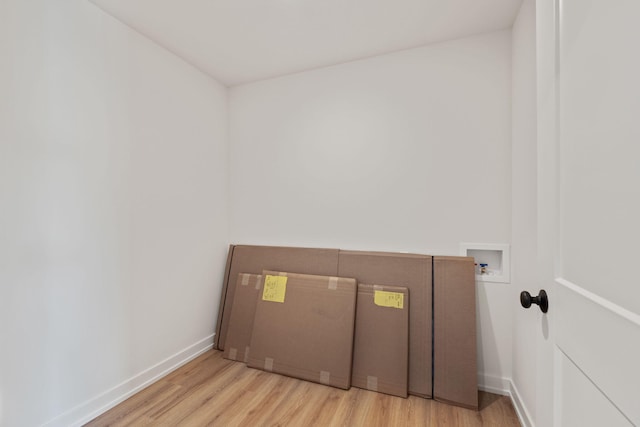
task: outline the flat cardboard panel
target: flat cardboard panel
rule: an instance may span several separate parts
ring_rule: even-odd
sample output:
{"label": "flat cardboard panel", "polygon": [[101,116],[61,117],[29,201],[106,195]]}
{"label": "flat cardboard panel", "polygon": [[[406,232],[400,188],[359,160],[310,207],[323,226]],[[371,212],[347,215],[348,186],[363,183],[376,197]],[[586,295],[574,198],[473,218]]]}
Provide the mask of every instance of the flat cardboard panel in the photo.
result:
{"label": "flat cardboard panel", "polygon": [[235,279],[239,273],[261,274],[263,270],[286,271],[316,275],[337,276],[338,262],[338,249],[324,249],[235,245],[230,248],[228,267],[225,275],[216,331],[216,348],[224,351],[235,292],[235,286],[229,286]]}
{"label": "flat cardboard panel", "polygon": [[262,284],[262,275],[239,273],[235,285],[235,292],[227,335],[226,345],[223,356],[228,359],[244,362],[246,363],[249,353],[251,337],[257,300]]}
{"label": "flat cardboard panel", "polygon": [[474,409],[478,409],[477,366],[476,325],[476,300],[474,259],[470,257],[449,257],[435,256],[434,261],[434,347],[434,398],[440,401]]}
{"label": "flat cardboard panel", "polygon": [[264,271],[263,288],[267,275],[287,277],[286,289],[283,302],[266,301],[262,292],[257,301],[248,362],[248,366],[345,389],[350,388],[357,284],[355,279]]}
{"label": "flat cardboard panel", "polygon": [[[226,305],[226,301],[230,278],[230,269],[234,251],[235,245],[229,245],[229,249],[225,267],[225,271],[223,279],[223,284],[221,292],[221,297],[219,303],[219,308],[217,318],[216,328],[216,332],[214,338],[214,348],[221,350],[223,349],[218,345],[220,337],[220,330],[225,307],[225,305],[228,307],[233,304],[233,300],[232,296],[229,300],[229,305]],[[233,283],[233,278],[231,278],[231,283]]]}
{"label": "flat cardboard panel", "polygon": [[[409,334],[409,290],[404,287],[377,285],[359,284],[356,308],[356,322],[354,342],[352,386],[406,398],[408,394],[408,356]],[[397,293],[402,294],[402,304],[393,304],[394,306],[382,306],[375,303],[375,296],[378,291]]]}
{"label": "flat cardboard panel", "polygon": [[411,297],[411,306],[409,312],[409,394],[425,397],[431,397],[432,393],[432,257],[425,255],[371,252],[345,251],[340,251],[339,260],[338,275],[344,277],[353,277],[362,283],[408,287]]}

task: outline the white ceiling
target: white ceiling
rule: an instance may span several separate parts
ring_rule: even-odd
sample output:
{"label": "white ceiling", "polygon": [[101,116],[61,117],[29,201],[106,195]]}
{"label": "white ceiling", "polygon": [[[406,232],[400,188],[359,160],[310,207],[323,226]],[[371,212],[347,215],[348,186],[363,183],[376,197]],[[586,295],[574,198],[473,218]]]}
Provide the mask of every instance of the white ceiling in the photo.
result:
{"label": "white ceiling", "polygon": [[511,27],[522,0],[90,0],[95,4],[138,31],[177,54],[223,83],[229,86],[419,46],[430,43]]}

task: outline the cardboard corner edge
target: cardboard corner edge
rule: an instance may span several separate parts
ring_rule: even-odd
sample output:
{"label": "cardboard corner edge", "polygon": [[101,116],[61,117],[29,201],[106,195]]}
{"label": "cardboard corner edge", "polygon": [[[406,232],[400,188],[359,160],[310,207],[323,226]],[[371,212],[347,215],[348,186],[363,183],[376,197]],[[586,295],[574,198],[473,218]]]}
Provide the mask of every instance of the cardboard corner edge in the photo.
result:
{"label": "cardboard corner edge", "polygon": [[219,305],[216,328],[215,329],[214,345],[214,349],[220,350],[224,350],[223,346],[220,345],[220,341],[222,321],[225,305],[227,291],[229,284],[229,278],[231,266],[233,255],[234,250],[237,245],[231,244],[229,246],[224,275],[223,279],[222,290]]}
{"label": "cardboard corner edge", "polygon": [[477,397],[475,401],[475,403],[463,403],[452,400],[447,399],[438,397],[434,397],[433,400],[450,405],[459,407],[471,410],[479,411],[480,409],[479,402],[479,398]]}

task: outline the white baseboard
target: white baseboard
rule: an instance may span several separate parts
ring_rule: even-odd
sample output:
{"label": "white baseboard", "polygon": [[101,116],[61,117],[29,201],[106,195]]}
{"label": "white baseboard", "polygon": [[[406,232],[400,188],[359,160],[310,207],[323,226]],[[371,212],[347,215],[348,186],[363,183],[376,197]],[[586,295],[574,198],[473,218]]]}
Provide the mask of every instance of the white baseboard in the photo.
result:
{"label": "white baseboard", "polygon": [[101,393],[87,401],[65,412],[44,424],[42,427],[79,427],[107,411],[139,391],[212,348],[214,335],[212,334],[195,343],[113,387]]}
{"label": "white baseboard", "polygon": [[501,395],[509,395],[510,391],[510,379],[502,377],[491,375],[479,373],[478,376],[478,388],[483,391]]}
{"label": "white baseboard", "polygon": [[511,379],[507,378],[484,374],[478,373],[478,386],[480,390],[501,395],[509,396],[511,400],[522,427],[535,427],[531,415],[527,409],[515,385]]}
{"label": "white baseboard", "polygon": [[514,383],[509,379],[510,387],[510,396],[517,415],[523,427],[535,427],[530,413],[527,409]]}

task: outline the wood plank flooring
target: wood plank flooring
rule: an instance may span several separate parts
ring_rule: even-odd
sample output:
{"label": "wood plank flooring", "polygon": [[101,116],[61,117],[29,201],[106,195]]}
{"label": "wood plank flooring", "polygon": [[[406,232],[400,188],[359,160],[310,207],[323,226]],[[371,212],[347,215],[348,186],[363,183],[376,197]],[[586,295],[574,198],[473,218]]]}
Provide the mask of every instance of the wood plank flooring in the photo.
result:
{"label": "wood plank flooring", "polygon": [[354,388],[347,391],[248,368],[244,364],[223,359],[220,351],[211,350],[148,387],[87,424],[86,426],[324,426],[364,427],[427,426],[439,427],[446,426],[520,426],[509,397],[480,392],[480,411],[464,409],[413,396],[405,399]]}

